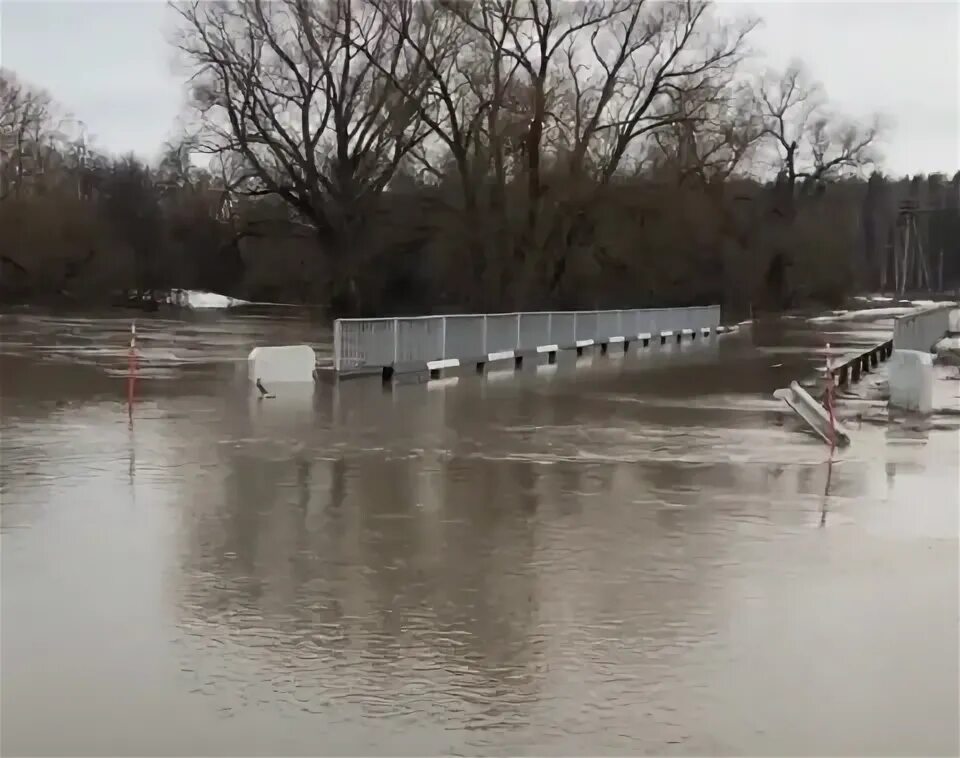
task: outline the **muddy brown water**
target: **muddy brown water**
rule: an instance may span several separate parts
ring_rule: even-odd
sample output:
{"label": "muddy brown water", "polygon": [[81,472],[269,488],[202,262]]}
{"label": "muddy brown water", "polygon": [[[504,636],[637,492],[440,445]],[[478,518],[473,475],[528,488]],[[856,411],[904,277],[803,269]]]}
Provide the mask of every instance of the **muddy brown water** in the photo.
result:
{"label": "muddy brown water", "polygon": [[0,316],[2,331],[2,596],[2,754],[91,755],[256,755],[619,754],[955,755],[958,751],[958,427],[879,420],[869,381],[842,405],[855,442],[837,456],[826,495],[826,448],[787,417],[770,393],[792,379],[812,376],[827,340],[842,350],[883,340],[891,325],[883,322],[827,333],[796,319],[767,323],[704,344],[580,359],[563,353],[557,366],[430,384],[410,380],[386,392],[377,381],[355,380],[258,402],[243,377],[243,358],[255,344],[306,341],[329,353],[329,329],[300,312],[211,314],[139,320],[142,373],[132,425],[125,404],[127,317],[20,312]]}

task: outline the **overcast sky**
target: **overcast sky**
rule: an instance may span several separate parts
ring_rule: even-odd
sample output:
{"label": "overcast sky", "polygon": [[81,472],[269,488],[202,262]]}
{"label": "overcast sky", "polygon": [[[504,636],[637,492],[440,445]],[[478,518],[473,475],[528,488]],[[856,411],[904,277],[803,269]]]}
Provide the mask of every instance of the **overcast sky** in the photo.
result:
{"label": "overcast sky", "polygon": [[[751,43],[773,67],[782,67],[795,58],[802,59],[836,106],[857,117],[880,111],[891,125],[883,146],[885,171],[895,174],[941,171],[952,174],[960,165],[960,1],[935,2],[810,2],[794,0],[787,2],[727,2],[722,12],[749,13],[764,20]],[[0,0],[0,65],[15,70],[23,79],[44,87],[75,116],[85,122],[98,147],[114,152],[134,151],[150,159],[155,156],[162,142],[173,135],[182,100],[182,75],[176,72],[174,54],[168,42],[174,20],[165,4],[154,0],[122,2],[92,2],[88,0]]]}

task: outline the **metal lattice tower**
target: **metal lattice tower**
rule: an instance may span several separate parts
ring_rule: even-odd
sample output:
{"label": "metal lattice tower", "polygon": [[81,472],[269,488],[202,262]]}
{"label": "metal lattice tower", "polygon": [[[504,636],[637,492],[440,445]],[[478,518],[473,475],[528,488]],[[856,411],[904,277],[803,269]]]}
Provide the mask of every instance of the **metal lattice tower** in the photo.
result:
{"label": "metal lattice tower", "polygon": [[[916,200],[903,200],[899,205],[892,249],[892,268],[894,291],[900,297],[908,290],[921,291],[930,291],[943,284],[943,255],[941,250],[939,264],[935,273],[932,267],[924,248],[924,236],[920,222],[922,215],[934,212],[937,208],[921,208]],[[887,265],[885,261],[882,272],[883,284],[886,284]]]}

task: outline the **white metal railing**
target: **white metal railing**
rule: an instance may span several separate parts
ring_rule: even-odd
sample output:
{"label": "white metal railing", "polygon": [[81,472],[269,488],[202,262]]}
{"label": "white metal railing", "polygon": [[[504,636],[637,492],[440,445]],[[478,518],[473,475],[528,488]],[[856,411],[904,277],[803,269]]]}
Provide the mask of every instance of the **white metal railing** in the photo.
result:
{"label": "white metal railing", "polygon": [[334,367],[338,372],[356,369],[421,365],[434,361],[451,359],[483,361],[492,354],[533,352],[540,347],[554,345],[561,349],[577,348],[577,343],[592,340],[600,344],[617,337],[632,341],[640,335],[658,336],[664,331],[679,334],[689,329],[699,334],[705,327],[714,331],[719,324],[720,306],[684,308],[551,312],[526,312],[495,314],[460,314],[412,317],[357,319],[337,319],[334,329]]}

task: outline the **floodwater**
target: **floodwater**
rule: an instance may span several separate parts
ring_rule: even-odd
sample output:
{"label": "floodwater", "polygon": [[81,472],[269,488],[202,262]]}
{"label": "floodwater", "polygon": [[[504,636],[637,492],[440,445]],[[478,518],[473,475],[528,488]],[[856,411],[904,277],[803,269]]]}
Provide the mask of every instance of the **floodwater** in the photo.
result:
{"label": "floodwater", "polygon": [[242,375],[243,359],[252,345],[307,340],[329,353],[329,332],[300,313],[212,314],[137,322],[143,360],[132,422],[126,406],[126,320],[116,317],[63,317],[26,311],[0,316],[2,387],[2,754],[7,755],[424,755],[451,754],[598,755],[956,755],[958,751],[958,427],[948,416],[923,424],[887,416],[868,381],[840,405],[854,440],[828,471],[826,447],[787,417],[770,393],[795,378],[813,377],[827,341],[839,349],[883,340],[889,322],[826,334],[797,319],[758,325],[704,344],[581,359],[563,353],[558,366],[431,383],[409,381],[385,391],[375,379],[320,384],[314,394],[278,390],[275,400],[257,400]]}

